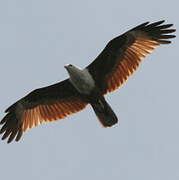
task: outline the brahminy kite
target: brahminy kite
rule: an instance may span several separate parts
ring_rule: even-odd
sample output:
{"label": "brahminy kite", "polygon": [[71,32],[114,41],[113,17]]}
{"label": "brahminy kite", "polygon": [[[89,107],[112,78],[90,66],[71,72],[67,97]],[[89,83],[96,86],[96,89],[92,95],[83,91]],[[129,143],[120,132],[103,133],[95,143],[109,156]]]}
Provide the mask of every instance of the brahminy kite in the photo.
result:
{"label": "brahminy kite", "polygon": [[44,122],[51,122],[63,119],[69,115],[80,111],[90,104],[99,120],[104,127],[110,127],[118,122],[117,116],[115,114],[112,109],[106,101],[104,95],[115,90],[120,87],[137,68],[146,55],[150,54],[155,48],[162,44],[167,44],[171,43],[170,38],[174,38],[176,36],[169,33],[173,33],[176,30],[170,28],[174,24],[163,24],[165,21],[157,21],[159,22],[152,23],[146,22],[111,40],[104,49],[94,61],[84,69],[82,69],[70,64],[65,66],[66,69],[69,75],[69,79],[47,87],[36,89],[9,107],[5,112],[7,113],[0,123],[3,125],[0,131],[0,134],[3,134],[2,140],[8,138],[7,142],[9,143],[14,139],[19,142],[23,132]]}

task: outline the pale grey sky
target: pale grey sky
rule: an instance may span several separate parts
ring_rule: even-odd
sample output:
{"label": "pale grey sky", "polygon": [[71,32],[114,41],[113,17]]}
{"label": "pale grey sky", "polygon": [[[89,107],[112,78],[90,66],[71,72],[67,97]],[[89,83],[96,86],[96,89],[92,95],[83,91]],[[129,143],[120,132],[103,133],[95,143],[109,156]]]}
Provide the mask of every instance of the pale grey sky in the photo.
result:
{"label": "pale grey sky", "polygon": [[[147,57],[138,70],[120,90],[106,96],[107,100],[118,116],[120,123],[114,127],[105,129],[100,126],[93,111],[89,106],[83,111],[69,117],[64,120],[41,125],[25,133],[21,141],[7,145],[4,141],[0,141],[1,162],[0,167],[1,172],[0,179],[7,180],[30,180],[35,179],[52,180],[97,180],[101,179],[106,180],[129,180],[133,179],[140,180],[179,180],[179,145],[178,141],[179,133],[179,96],[178,71],[179,63],[178,46],[179,41],[176,37],[172,44],[160,47],[151,55]],[[179,14],[178,10],[179,4],[177,0],[170,1],[156,0],[145,1],[141,0],[127,0],[123,1],[115,0],[106,1],[102,0],[78,0],[74,1],[62,0],[8,0],[0,2],[0,56],[1,68],[0,72],[1,94],[0,118],[3,119],[5,109],[14,102],[34,89],[52,84],[67,78],[67,73],[63,66],[68,63],[84,67],[92,61],[100,52],[109,40],[137,25],[146,21],[156,21],[166,19],[166,23],[174,23],[177,30]]]}

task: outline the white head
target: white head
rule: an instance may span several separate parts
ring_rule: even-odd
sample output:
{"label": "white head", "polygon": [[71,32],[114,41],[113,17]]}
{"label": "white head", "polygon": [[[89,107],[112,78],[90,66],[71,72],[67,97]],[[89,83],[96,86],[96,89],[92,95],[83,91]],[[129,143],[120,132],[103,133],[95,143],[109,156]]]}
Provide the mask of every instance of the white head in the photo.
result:
{"label": "white head", "polygon": [[82,69],[79,68],[73,65],[69,64],[68,64],[64,66],[68,73],[70,77],[76,76],[82,72]]}

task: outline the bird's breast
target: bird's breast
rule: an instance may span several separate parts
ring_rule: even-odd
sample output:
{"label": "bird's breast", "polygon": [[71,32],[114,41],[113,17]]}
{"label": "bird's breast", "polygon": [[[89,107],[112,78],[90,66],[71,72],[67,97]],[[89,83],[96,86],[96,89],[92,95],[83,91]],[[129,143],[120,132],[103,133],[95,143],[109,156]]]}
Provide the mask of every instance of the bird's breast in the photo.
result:
{"label": "bird's breast", "polygon": [[89,73],[87,69],[84,69],[84,70],[70,77],[70,80],[73,85],[77,90],[79,92],[82,94],[84,94],[89,95],[95,87],[95,82],[93,78],[90,73]]}

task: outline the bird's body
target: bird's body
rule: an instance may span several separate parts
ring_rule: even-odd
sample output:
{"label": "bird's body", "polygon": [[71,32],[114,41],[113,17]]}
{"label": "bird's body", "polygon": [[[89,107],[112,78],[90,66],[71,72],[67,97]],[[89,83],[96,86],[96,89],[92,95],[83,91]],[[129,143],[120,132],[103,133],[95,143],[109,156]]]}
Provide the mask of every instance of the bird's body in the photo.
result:
{"label": "bird's body", "polygon": [[82,100],[90,104],[92,104],[91,105],[99,120],[104,127],[109,127],[118,122],[117,117],[111,108],[105,100],[105,99],[102,93],[98,87],[95,81],[92,76],[89,72],[87,68],[81,69],[70,64],[70,65],[65,66],[68,72],[70,77],[69,79],[72,84],[79,93],[80,93],[81,97]]}
{"label": "bird's body", "polygon": [[70,78],[53,85],[35,90],[12,105],[5,111],[7,113],[0,123],[3,125],[0,131],[3,135],[2,140],[8,138],[8,143],[14,139],[18,141],[26,130],[45,122],[55,121],[64,118],[85,108],[90,103],[99,120],[104,127],[109,127],[117,123],[117,117],[107,102],[104,97],[105,94],[113,91],[120,87],[137,68],[146,55],[150,54],[155,48],[162,44],[168,44],[172,42],[167,40],[176,36],[169,33],[175,32],[175,29],[169,29],[173,24],[161,24],[165,21],[161,21],[150,24],[147,22],[142,24],[111,40],[104,49],[94,61],[84,69],[81,69],[72,65],[65,66],[69,74]]}

